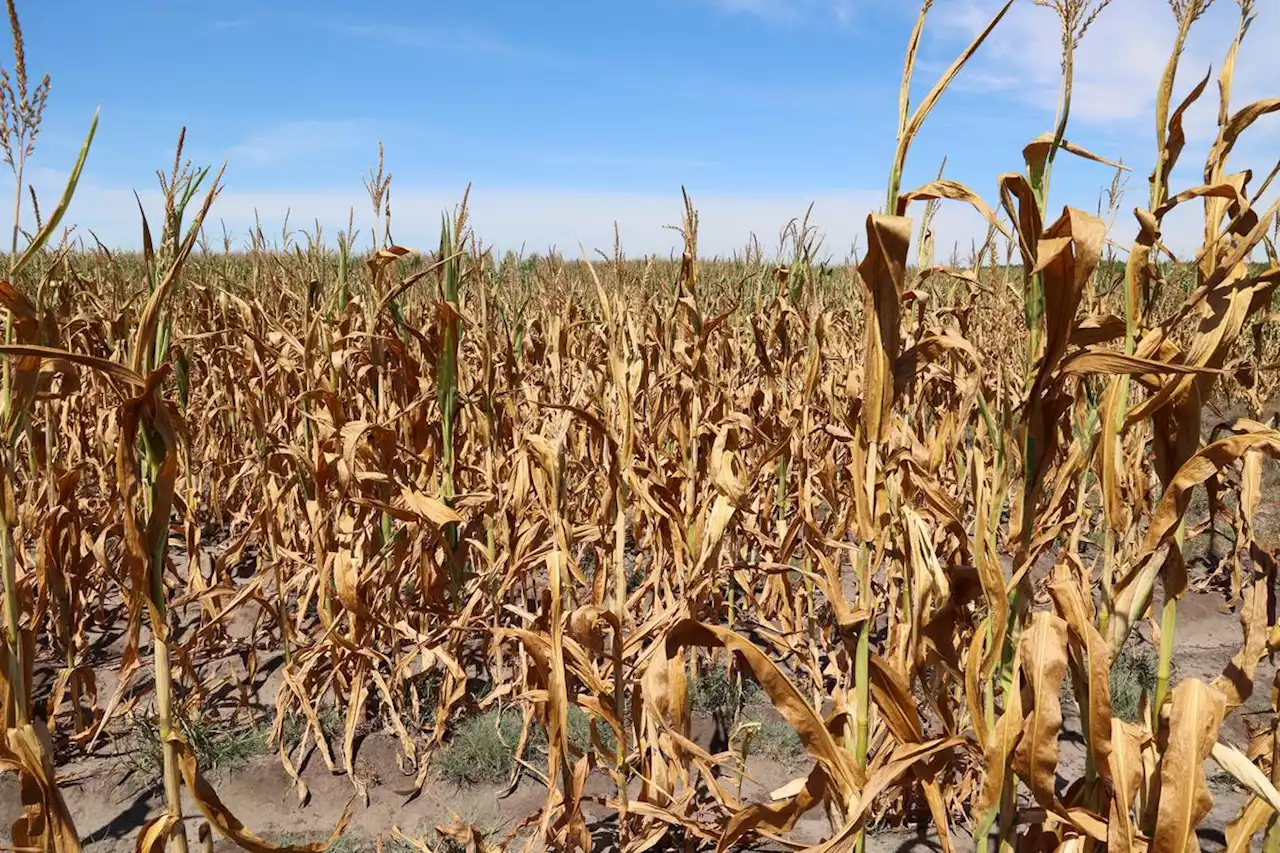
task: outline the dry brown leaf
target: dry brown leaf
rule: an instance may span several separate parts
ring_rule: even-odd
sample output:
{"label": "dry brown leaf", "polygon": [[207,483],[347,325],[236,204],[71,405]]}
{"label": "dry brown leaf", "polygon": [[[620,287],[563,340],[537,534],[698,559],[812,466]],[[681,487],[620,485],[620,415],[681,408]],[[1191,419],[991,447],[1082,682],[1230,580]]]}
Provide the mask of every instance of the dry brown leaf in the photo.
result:
{"label": "dry brown leaf", "polygon": [[1225,698],[1197,679],[1187,678],[1172,691],[1172,708],[1169,724],[1169,742],[1160,762],[1160,797],[1151,849],[1153,853],[1184,853],[1195,840],[1195,829],[1209,812],[1213,802],[1206,785],[1203,765],[1212,752],[1225,711]]}

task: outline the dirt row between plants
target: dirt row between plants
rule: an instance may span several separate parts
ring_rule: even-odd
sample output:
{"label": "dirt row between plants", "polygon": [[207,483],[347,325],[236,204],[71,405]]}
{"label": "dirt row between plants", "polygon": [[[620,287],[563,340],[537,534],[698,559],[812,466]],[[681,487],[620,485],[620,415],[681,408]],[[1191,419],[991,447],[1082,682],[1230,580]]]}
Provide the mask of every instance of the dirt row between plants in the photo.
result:
{"label": "dirt row between plants", "polygon": [[[346,807],[352,806],[352,820],[335,853],[375,850],[380,836],[385,850],[411,850],[392,830],[436,844],[435,827],[459,820],[497,838],[515,829],[545,801],[545,788],[527,772],[513,792],[487,779],[510,772],[510,757],[493,756],[494,744],[481,735],[477,743],[466,741],[467,723],[461,724],[453,737],[466,747],[435,755],[424,787],[415,793],[415,777],[400,768],[400,747],[392,735],[373,731],[358,741],[354,763],[357,777],[368,791],[369,803],[351,802],[356,790],[347,776],[330,772],[318,754],[312,753],[302,775],[311,796],[303,805],[274,752],[267,748],[266,728],[247,729],[242,743],[214,745],[230,754],[221,756],[229,765],[209,774],[225,804],[248,826],[270,841],[295,843],[325,839]],[[163,809],[155,776],[138,772],[150,758],[137,753],[148,748],[149,738],[134,737],[126,727],[105,740],[94,756],[65,765],[59,779],[87,852],[104,853],[132,850],[139,828]],[[1241,628],[1218,592],[1190,593],[1179,606],[1174,678],[1193,676],[1209,680],[1221,673],[1240,644]],[[806,772],[810,762],[761,699],[748,697],[745,716],[758,724],[741,793],[746,801],[767,801],[770,792]],[[1199,834],[1204,851],[1223,849],[1226,824],[1241,808],[1245,795],[1211,761],[1205,766],[1215,807]],[[1254,698],[1228,718],[1219,739],[1244,751],[1251,728],[1267,725],[1274,664],[1264,660],[1256,676]],[[1060,772],[1063,784],[1082,775],[1083,756],[1075,703],[1065,702]],[[709,697],[695,697],[694,739],[708,749],[724,749],[727,733],[706,710],[725,700],[714,692],[725,687],[711,682]],[[935,829],[923,825],[914,832],[874,833],[868,848],[875,852],[938,849]],[[791,838],[801,844],[818,843],[833,832],[826,818],[816,811],[800,819]],[[0,776],[0,825],[9,826],[21,811],[15,776]],[[588,782],[587,797],[607,798],[616,792],[607,774],[597,770]],[[513,729],[494,729],[492,716],[473,718],[477,732],[487,727],[510,743]],[[191,801],[187,801],[188,833],[194,841],[201,820]],[[972,848],[967,826],[955,826],[952,833],[959,850]],[[275,691],[268,675],[258,692],[264,701]],[[588,817],[604,818],[605,809],[587,807]],[[1140,666],[1120,678],[1144,678]],[[1148,642],[1150,627],[1144,624],[1137,629]],[[235,849],[219,839],[214,850]],[[609,837],[603,824],[596,837]]]}

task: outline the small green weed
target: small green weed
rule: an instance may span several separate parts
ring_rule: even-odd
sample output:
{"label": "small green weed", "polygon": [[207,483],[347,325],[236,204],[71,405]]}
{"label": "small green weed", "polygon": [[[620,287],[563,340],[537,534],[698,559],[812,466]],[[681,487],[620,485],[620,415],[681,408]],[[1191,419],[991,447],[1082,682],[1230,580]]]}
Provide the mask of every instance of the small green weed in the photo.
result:
{"label": "small green weed", "polygon": [[759,695],[761,691],[759,686],[753,681],[746,679],[738,679],[730,668],[723,663],[719,663],[702,668],[697,674],[689,679],[688,690],[690,704],[693,710],[704,713],[722,713],[726,711],[733,712],[740,709]]}
{"label": "small green weed", "polygon": [[1225,793],[1240,790],[1240,786],[1235,777],[1223,770],[1219,770],[1209,775],[1207,779],[1207,785],[1213,790],[1218,792]]}
{"label": "small green weed", "polygon": [[[571,745],[584,754],[593,751],[594,747],[591,736],[591,715],[579,707],[571,705],[568,711],[568,737]],[[602,721],[597,721],[596,727],[601,743],[610,754],[604,757],[611,757],[616,750],[616,738],[612,727]]]}
{"label": "small green weed", "polygon": [[[502,782],[508,778],[515,766],[514,753],[519,737],[523,718],[519,710],[507,709],[499,720],[498,712],[494,711],[462,720],[451,741],[434,755],[433,760],[445,780],[461,785]],[[570,706],[568,714],[568,738],[572,747],[582,753],[593,752],[590,714],[576,706]],[[531,726],[525,752],[545,753],[547,738],[545,729],[536,723]],[[616,747],[616,738],[610,726],[597,721],[597,729],[601,742],[609,752],[605,757],[610,759]]]}
{"label": "small green weed", "polygon": [[444,678],[439,670],[431,670],[413,679],[405,688],[405,697],[406,707],[417,708],[417,722],[420,729],[434,729],[435,719],[440,701],[440,692]]}
{"label": "small green weed", "polygon": [[[302,714],[290,714],[285,720],[283,726],[283,736],[286,749],[291,751],[297,748],[307,727],[307,719]],[[327,743],[343,729],[343,722],[337,710],[331,706],[324,706],[316,714]],[[315,734],[313,730],[308,741],[313,742]]]}
{"label": "small green weed", "polygon": [[[744,720],[746,724],[754,726],[747,754],[761,756],[780,763],[788,763],[804,753],[804,747],[797,732],[784,721],[765,715],[749,713]],[[744,732],[739,738],[746,736]]]}
{"label": "small green weed", "polygon": [[[216,719],[197,712],[193,714],[179,714],[177,722],[187,743],[195,754],[200,768],[205,771],[234,768],[244,764],[254,757],[269,751],[269,727]],[[158,722],[155,717],[147,717],[134,722],[122,745],[123,760],[129,770],[144,778],[159,778],[163,771],[163,752],[160,739]]]}
{"label": "small green weed", "polygon": [[1113,663],[1110,675],[1110,695],[1113,716],[1129,722],[1135,722],[1138,718],[1139,709],[1143,694],[1151,694],[1154,690],[1157,678],[1157,667],[1155,659],[1149,648],[1144,645],[1130,645],[1122,648]]}
{"label": "small green weed", "polygon": [[433,760],[444,779],[458,785],[500,782],[509,777],[515,765],[514,751],[519,738],[522,722],[522,715],[512,709],[502,713],[494,711],[464,719],[450,743],[435,753]]}
{"label": "small green weed", "polygon": [[209,769],[230,768],[242,765],[252,758],[267,751],[269,730],[262,726],[217,722],[201,716],[195,716],[192,721],[184,724],[184,731],[203,768]]}
{"label": "small green weed", "polygon": [[[334,840],[328,849],[327,853],[365,853],[376,849],[376,844],[369,840],[349,833],[345,833]],[[275,843],[280,846],[296,846],[329,840],[327,835],[285,833],[275,836]],[[384,853],[390,849],[384,843]]]}

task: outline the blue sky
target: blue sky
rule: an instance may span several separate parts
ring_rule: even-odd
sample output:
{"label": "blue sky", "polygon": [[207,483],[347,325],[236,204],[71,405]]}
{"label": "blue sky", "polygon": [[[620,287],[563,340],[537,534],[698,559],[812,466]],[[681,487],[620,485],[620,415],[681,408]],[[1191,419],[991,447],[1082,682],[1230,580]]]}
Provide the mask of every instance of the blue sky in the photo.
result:
{"label": "blue sky", "polygon": [[[188,153],[200,163],[228,163],[225,194],[213,212],[238,237],[258,215],[275,232],[289,209],[294,227],[309,227],[317,216],[332,235],[355,205],[358,222],[368,220],[361,182],[382,140],[393,176],[393,234],[408,246],[430,244],[442,209],[453,205],[472,181],[475,224],[482,239],[500,248],[608,248],[617,219],[626,249],[636,253],[669,251],[684,184],[702,211],[703,251],[723,254],[743,245],[753,231],[770,250],[782,226],[812,200],[831,255],[844,256],[870,207],[880,204],[892,147],[901,60],[916,8],[894,0],[652,0],[557,2],[382,3],[374,15],[342,2],[20,2],[31,69],[51,73],[54,87],[32,174],[38,189],[56,193],[96,105],[102,109],[99,133],[71,219],[113,245],[138,244],[132,189],[154,204],[155,170],[169,164],[178,129],[188,126]],[[911,153],[906,185],[927,182],[946,153],[949,177],[964,181],[993,202],[996,175],[1020,168],[1020,148],[1050,126],[1058,63],[1056,19],[1050,11],[1017,0],[1014,10],[931,116]],[[1132,201],[1144,196],[1152,148],[1151,109],[1157,77],[1174,31],[1164,0],[1118,0],[1102,14],[1083,46],[1072,140],[1135,166]],[[994,0],[937,0],[927,27],[917,79],[917,99],[997,7]],[[1280,46],[1280,10],[1265,7],[1242,56],[1236,104],[1268,94],[1263,59]],[[1218,0],[1187,52],[1187,69],[1216,66],[1235,26],[1235,4]],[[1059,170],[1053,202],[1093,208],[1111,173],[1101,166],[1072,164]],[[1265,174],[1280,146],[1275,121],[1268,121],[1241,146],[1236,161]],[[958,206],[939,218],[940,245],[967,244],[981,226]],[[1211,134],[1212,104],[1195,121],[1185,178],[1192,183]],[[1133,232],[1126,216],[1117,235],[1126,243]]]}

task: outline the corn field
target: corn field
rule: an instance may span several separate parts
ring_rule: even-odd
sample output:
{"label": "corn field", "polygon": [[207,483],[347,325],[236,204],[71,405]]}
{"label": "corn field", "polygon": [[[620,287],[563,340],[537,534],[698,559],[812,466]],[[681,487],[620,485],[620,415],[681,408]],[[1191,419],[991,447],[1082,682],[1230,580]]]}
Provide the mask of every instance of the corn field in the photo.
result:
{"label": "corn field", "polygon": [[[92,146],[96,117],[63,196],[15,227],[0,299],[6,312],[0,421],[0,571],[3,575],[0,767],[19,779],[12,849],[69,853],[82,845],[60,763],[97,752],[131,720],[154,719],[164,806],[137,831],[136,851],[186,853],[188,818],[246,851],[324,851],[370,794],[353,764],[364,732],[387,732],[397,741],[409,793],[431,783],[434,758],[478,711],[510,708],[521,720],[510,782],[543,790],[542,806],[498,837],[453,827],[452,844],[475,850],[602,849],[602,828],[619,851],[804,847],[790,835],[806,815],[829,821],[821,853],[866,850],[872,830],[929,823],[939,849],[1186,852],[1214,803],[1207,782],[1215,762],[1246,795],[1225,832],[1226,849],[1280,851],[1280,684],[1258,686],[1261,665],[1280,649],[1275,540],[1264,524],[1278,458],[1277,209],[1263,202],[1280,165],[1228,163],[1237,140],[1280,101],[1231,104],[1234,59],[1258,10],[1238,0],[1240,26],[1217,71],[1190,85],[1177,74],[1182,47],[1208,0],[1173,0],[1179,31],[1156,95],[1153,174],[1131,218],[1119,207],[1123,167],[1068,140],[1075,49],[1106,1],[1046,0],[1062,24],[1063,80],[1055,128],[1031,142],[991,198],[944,177],[904,190],[909,149],[933,107],[1010,7],[1006,6],[916,103],[909,95],[929,1],[910,35],[884,210],[869,215],[854,263],[826,264],[806,219],[793,221],[775,258],[754,247],[732,260],[699,257],[695,202],[684,198],[682,254],[671,260],[497,256],[470,227],[466,199],[442,218],[439,245],[412,250],[391,241],[390,179],[380,163],[366,181],[377,225],[372,235],[253,235],[246,251],[207,238],[223,175],[177,157],[161,178],[163,221],[140,219],[141,253],[61,238],[63,219]],[[231,813],[181,723],[210,699],[228,657],[274,674],[269,746],[305,803],[304,764],[318,762],[350,781],[352,802],[327,843],[273,843]],[[742,797],[752,732],[736,717],[719,749],[692,737],[694,682],[719,667],[738,692],[753,684],[804,749],[801,772],[766,798]],[[1176,675],[1179,606],[1194,583],[1217,590],[1238,619],[1238,650],[1215,679]],[[5,149],[23,209],[23,175],[49,84],[30,86],[14,2],[8,1],[17,61],[1,86]],[[1054,162],[1082,157],[1113,174],[1112,221],[1049,201]],[[939,204],[965,204],[987,217],[988,236],[967,260],[936,261],[931,223]],[[1217,125],[1199,186],[1169,186],[1187,138],[1182,119],[1190,103],[1218,98]],[[1112,712],[1111,673],[1123,648],[1150,646],[1157,672],[1131,720]],[[1203,242],[1193,257],[1175,258],[1161,241],[1163,219],[1182,205],[1203,210]],[[1224,556],[1196,575],[1186,551],[1208,529],[1230,531]],[[1077,708],[1083,765],[1068,777],[1059,758],[1068,706]],[[1224,721],[1260,704],[1264,720],[1244,745],[1220,738]],[[433,851],[437,843],[396,830],[409,849]],[[574,715],[590,721],[587,739],[569,737]]]}

